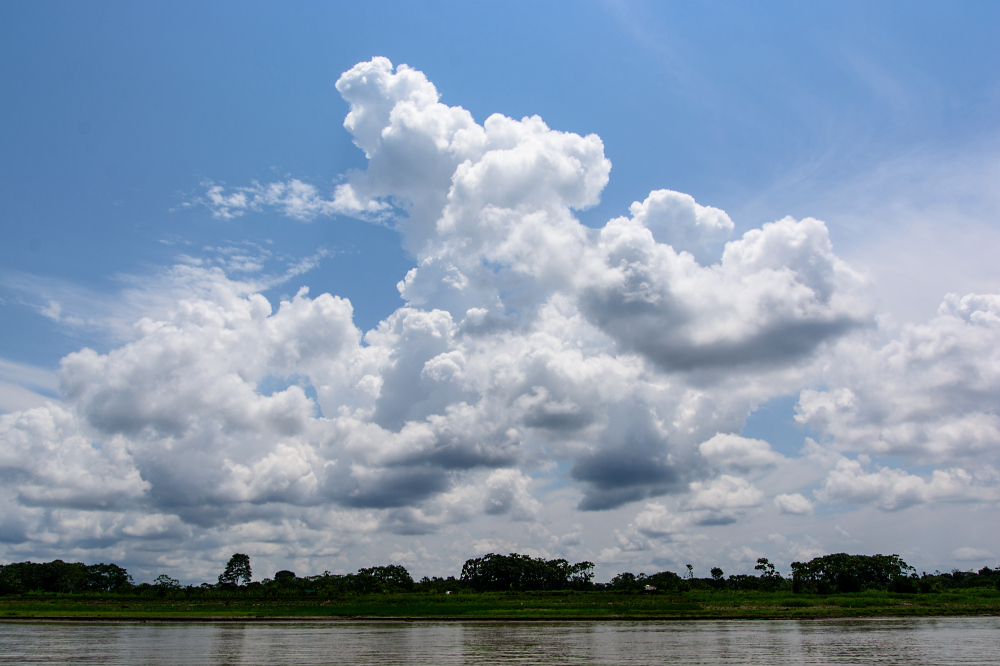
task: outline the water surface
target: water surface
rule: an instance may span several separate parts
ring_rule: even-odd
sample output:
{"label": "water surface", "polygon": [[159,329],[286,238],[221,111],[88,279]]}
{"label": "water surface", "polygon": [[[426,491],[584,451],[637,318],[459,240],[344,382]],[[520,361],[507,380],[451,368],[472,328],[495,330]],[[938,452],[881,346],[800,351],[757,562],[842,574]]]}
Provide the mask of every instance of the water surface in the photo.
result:
{"label": "water surface", "polygon": [[332,664],[382,665],[521,664],[706,664],[779,664],[910,665],[996,664],[1000,659],[1000,617],[955,618],[677,622],[673,621],[568,622],[450,621],[309,622],[135,623],[60,622],[0,623],[0,664],[207,665],[309,665]]}

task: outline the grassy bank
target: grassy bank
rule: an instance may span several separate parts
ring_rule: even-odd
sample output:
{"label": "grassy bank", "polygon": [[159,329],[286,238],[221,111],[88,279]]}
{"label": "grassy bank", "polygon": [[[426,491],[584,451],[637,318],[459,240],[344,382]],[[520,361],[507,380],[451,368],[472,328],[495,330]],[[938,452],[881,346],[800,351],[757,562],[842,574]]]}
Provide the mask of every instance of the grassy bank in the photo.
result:
{"label": "grassy bank", "polygon": [[178,596],[156,598],[122,595],[66,594],[34,594],[0,597],[0,619],[54,618],[103,619],[220,619],[322,617],[335,618],[370,617],[502,619],[729,619],[932,616],[1000,614],[1000,592],[993,589],[976,589],[932,594],[901,594],[882,592],[824,595],[798,595],[785,592],[722,592],[692,591],[676,594],[619,594],[607,592],[437,593],[405,593],[320,597],[315,595],[258,597],[234,594],[228,597]]}

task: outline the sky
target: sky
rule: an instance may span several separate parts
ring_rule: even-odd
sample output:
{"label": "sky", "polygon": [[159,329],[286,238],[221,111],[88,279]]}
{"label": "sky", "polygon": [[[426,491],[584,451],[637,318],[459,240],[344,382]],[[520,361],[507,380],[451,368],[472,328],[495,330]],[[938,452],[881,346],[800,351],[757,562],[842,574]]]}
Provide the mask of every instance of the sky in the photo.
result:
{"label": "sky", "polygon": [[493,552],[594,561],[598,581],[624,571],[750,572],[760,556],[788,574],[790,562],[836,552],[899,554],[920,572],[1000,565],[1000,535],[992,527],[1000,499],[1000,274],[994,256],[1000,244],[1000,6],[991,2],[719,2],[41,3],[9,1],[0,12],[0,561],[114,561],[143,582],[163,573],[193,583],[214,579],[234,551],[250,554],[257,580],[285,568],[302,575],[394,563],[420,575],[458,575],[464,560]]}

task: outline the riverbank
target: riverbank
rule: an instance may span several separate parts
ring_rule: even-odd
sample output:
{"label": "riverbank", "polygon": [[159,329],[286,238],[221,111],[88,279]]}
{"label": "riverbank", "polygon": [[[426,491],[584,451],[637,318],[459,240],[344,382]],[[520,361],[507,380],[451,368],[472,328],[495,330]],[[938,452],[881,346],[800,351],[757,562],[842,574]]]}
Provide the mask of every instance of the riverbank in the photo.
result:
{"label": "riverbank", "polygon": [[1000,592],[991,588],[927,594],[902,594],[883,592],[824,595],[754,592],[688,592],[676,594],[620,594],[604,592],[558,592],[425,594],[409,593],[319,597],[314,595],[271,597],[238,596],[218,597],[184,596],[157,598],[121,595],[34,594],[0,597],[0,619],[201,620],[380,618],[417,619],[603,620],[608,619],[776,619],[1000,615]]}

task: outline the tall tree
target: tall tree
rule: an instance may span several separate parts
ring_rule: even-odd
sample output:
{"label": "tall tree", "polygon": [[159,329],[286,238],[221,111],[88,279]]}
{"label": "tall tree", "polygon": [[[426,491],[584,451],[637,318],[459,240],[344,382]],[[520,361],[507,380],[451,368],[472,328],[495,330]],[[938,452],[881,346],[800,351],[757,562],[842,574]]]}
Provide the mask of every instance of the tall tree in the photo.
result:
{"label": "tall tree", "polygon": [[250,559],[248,555],[235,552],[229,560],[223,573],[219,576],[218,581],[220,585],[235,585],[248,584],[251,579],[251,570]]}

